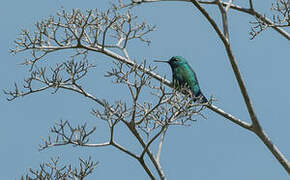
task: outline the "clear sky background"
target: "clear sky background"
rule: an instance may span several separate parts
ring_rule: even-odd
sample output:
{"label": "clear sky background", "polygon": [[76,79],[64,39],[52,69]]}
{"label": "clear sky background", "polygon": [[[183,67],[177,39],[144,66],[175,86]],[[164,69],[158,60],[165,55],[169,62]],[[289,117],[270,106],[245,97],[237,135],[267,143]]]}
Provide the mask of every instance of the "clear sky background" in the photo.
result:
{"label": "clear sky background", "polygon": [[[52,95],[50,90],[8,102],[4,94],[0,93],[0,113],[1,117],[0,136],[1,143],[0,154],[0,180],[17,179],[31,168],[37,169],[40,163],[47,161],[52,157],[60,156],[61,162],[77,164],[78,157],[86,158],[91,155],[95,160],[100,162],[93,174],[87,179],[149,179],[145,172],[137,162],[126,155],[111,147],[101,148],[84,148],[68,146],[52,148],[39,152],[38,146],[41,142],[41,137],[47,137],[51,126],[60,120],[69,120],[74,125],[85,123],[98,126],[94,137],[98,140],[103,140],[107,130],[101,121],[95,119],[90,113],[91,109],[98,106],[81,96],[64,91]],[[197,122],[192,123],[192,127],[171,127],[165,142],[161,162],[162,167],[169,180],[180,179],[197,179],[201,180],[224,179],[244,180],[245,179],[282,180],[290,178],[285,171],[261,141],[253,134],[239,127],[209,110],[204,110],[207,120],[197,117]],[[157,25],[157,30],[150,35],[152,43],[149,47],[144,45],[132,46],[128,50],[131,56],[139,62],[146,58],[150,63],[154,59],[168,59],[174,55],[181,55],[185,57],[195,70],[198,76],[201,88],[206,96],[214,95],[218,100],[215,104],[243,120],[250,121],[239,89],[235,79],[222,44],[205,19],[190,3],[170,2],[143,5],[135,9],[136,13],[150,24]],[[262,126],[283,154],[290,160],[290,132],[289,109],[290,105],[289,60],[290,50],[289,41],[273,30],[268,29],[251,42],[248,34],[250,27],[248,23],[253,17],[231,10],[229,16],[230,36],[234,53],[246,84],[255,109]],[[33,30],[34,23],[56,13],[62,6],[66,9],[78,8],[82,10],[95,8],[106,9],[109,5],[109,1],[95,1],[60,0],[43,1],[33,0],[25,1],[9,0],[2,3],[0,7],[1,26],[0,47],[1,60],[0,73],[0,89],[12,88],[14,82],[21,82],[28,74],[28,69],[18,64],[24,60],[24,53],[13,57],[8,51],[22,29]],[[107,98],[111,103],[121,98],[126,100],[127,92],[124,88],[110,83],[111,79],[105,78],[104,73],[109,70],[112,65],[111,59],[97,54],[91,54],[91,61],[97,65],[95,69],[89,73],[89,78],[84,83],[94,95],[102,99]],[[272,0],[254,1],[255,8],[269,15]],[[157,73],[171,77],[170,67],[158,64]],[[121,127],[119,134],[121,143],[128,144],[130,138]],[[46,59],[53,65],[56,61],[52,55]],[[213,16],[218,16],[217,11],[213,8],[208,8]],[[129,145],[134,149],[134,145]]]}

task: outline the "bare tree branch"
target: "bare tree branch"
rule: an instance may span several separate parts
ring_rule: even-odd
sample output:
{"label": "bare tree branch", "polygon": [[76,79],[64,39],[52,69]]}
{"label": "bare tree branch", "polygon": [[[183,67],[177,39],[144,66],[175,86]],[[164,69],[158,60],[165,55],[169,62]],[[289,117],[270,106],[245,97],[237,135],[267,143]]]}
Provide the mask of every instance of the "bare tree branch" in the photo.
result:
{"label": "bare tree branch", "polygon": [[290,173],[290,166],[287,160],[283,155],[273,144],[269,145],[269,142],[271,142],[267,136],[262,129],[256,115],[249,97],[246,87],[242,78],[238,67],[230,46],[229,41],[227,41],[223,35],[222,37],[220,31],[217,30],[217,26],[214,21],[208,14],[199,4],[199,3],[195,1],[191,1],[201,12],[207,19],[216,31],[220,38],[224,44],[227,53],[233,70],[236,78],[238,82],[239,86],[245,102],[252,122],[251,129],[251,131],[258,135],[264,143],[269,149],[284,168],[288,173],[289,175]]}
{"label": "bare tree branch", "polygon": [[252,26],[250,34],[251,35],[251,39],[253,39],[259,34],[266,29],[270,27],[289,27],[290,25],[290,1],[288,0],[276,0],[275,4],[272,4],[272,8],[271,9],[275,14],[272,15],[272,22],[270,23],[266,21],[262,20],[265,19],[267,19],[265,14],[264,16],[263,14],[263,18],[261,18],[257,16],[255,17],[256,21],[249,23],[253,25]]}
{"label": "bare tree branch", "polygon": [[93,173],[92,172],[98,164],[98,162],[93,162],[90,156],[88,160],[84,160],[81,158],[78,160],[80,161],[79,168],[74,168],[70,166],[72,165],[59,165],[59,158],[55,159],[51,158],[51,162],[44,163],[40,165],[40,169],[38,170],[29,169],[29,173],[28,173],[24,176],[21,177],[21,180],[57,180],[72,179],[70,180],[80,179],[80,180],[85,178],[89,175]]}
{"label": "bare tree branch", "polygon": [[[107,142],[97,143],[91,143],[88,138],[95,130],[95,128],[88,130],[85,124],[74,128],[67,122],[61,122],[53,127],[51,131],[55,136],[54,141],[49,136],[40,149],[56,146],[67,145],[94,147],[112,146],[127,154],[137,160],[151,179],[157,179],[144,159],[144,155],[148,156],[160,179],[166,179],[165,175],[160,164],[160,155],[166,131],[173,125],[187,125],[196,116],[204,117],[201,111],[206,107],[244,128],[253,132],[259,137],[289,173],[290,169],[288,161],[270,140],[262,129],[256,116],[231,48],[229,40],[227,13],[230,8],[253,15],[262,22],[272,23],[273,28],[289,39],[289,34],[284,32],[280,27],[274,25],[285,20],[279,20],[273,23],[260,15],[254,10],[250,0],[250,9],[243,8],[232,4],[231,0],[227,3],[220,0],[209,1],[179,0],[188,1],[194,4],[210,23],[224,44],[228,56],[252,121],[251,125],[212,105],[212,100],[205,104],[194,104],[192,99],[186,95],[182,94],[183,90],[175,90],[168,92],[164,85],[174,88],[172,83],[154,72],[156,67],[147,66],[145,61],[139,64],[131,60],[126,48],[129,42],[136,39],[147,44],[151,41],[145,37],[156,28],[144,22],[138,24],[137,17],[125,8],[147,2],[168,1],[172,0],[142,0],[138,1],[132,0],[129,5],[125,5],[120,2],[121,6],[115,5],[104,13],[96,10],[90,10],[84,13],[78,10],[67,13],[64,9],[58,13],[56,17],[51,17],[36,24],[36,32],[32,34],[23,29],[21,36],[15,41],[16,47],[10,51],[16,53],[26,51],[31,52],[31,58],[22,63],[30,68],[30,77],[25,79],[22,91],[16,83],[14,90],[3,92],[11,97],[7,100],[10,100],[52,88],[55,94],[59,89],[66,89],[82,95],[102,106],[102,111],[94,109],[92,113],[98,118],[107,122],[110,135]],[[111,105],[107,101],[99,99],[85,90],[79,81],[86,76],[88,71],[95,66],[87,61],[88,52],[94,52],[101,53],[116,60],[115,67],[105,75],[112,78],[114,83],[125,84],[128,88],[132,100],[130,104],[119,101]],[[138,155],[115,141],[114,136],[115,125],[120,122],[125,124],[142,148],[142,153]],[[53,67],[48,68],[38,68],[41,59],[55,51],[70,49],[74,51],[72,60],[57,64]],[[220,10],[222,16],[223,32],[203,7],[199,3],[217,5]],[[156,102],[139,100],[144,87],[148,88]],[[152,153],[150,146],[160,137],[157,154]],[[283,13],[284,9],[277,6],[275,10]],[[152,82],[152,78],[160,82]],[[82,58],[79,62],[74,59]]]}
{"label": "bare tree branch", "polygon": [[[193,115],[199,115],[201,110],[199,110],[192,104],[192,100],[177,91],[169,93],[165,90],[162,82],[156,87],[151,81],[151,76],[147,76],[147,71],[152,72],[155,67],[150,67],[146,68],[146,63],[139,65],[130,66],[121,62],[116,63],[116,67],[105,76],[114,78],[114,82],[125,84],[131,89],[133,105],[128,108],[126,104],[118,101],[113,107],[106,102],[95,97],[86,91],[79,82],[94,65],[90,64],[86,59],[77,62],[74,60],[64,62],[48,69],[34,67],[35,70],[31,72],[31,76],[24,87],[27,91],[20,94],[18,88],[7,93],[15,98],[31,94],[39,91],[39,86],[49,89],[54,89],[53,93],[55,93],[60,89],[64,89],[76,92],[92,100],[105,108],[103,113],[95,109],[92,113],[100,119],[105,120],[108,124],[110,131],[109,141],[100,143],[89,143],[89,137],[95,130],[95,128],[90,129],[86,129],[86,124],[72,127],[68,121],[61,122],[52,127],[51,132],[55,135],[53,139],[50,135],[47,140],[43,138],[43,143],[40,147],[41,150],[51,147],[67,145],[71,144],[75,146],[96,147],[102,147],[111,145],[138,160],[150,177],[154,177],[144,161],[144,153],[146,152],[156,168],[161,179],[166,179],[159,163],[154,157],[153,153],[149,150],[149,146],[160,136],[164,129],[170,125],[182,125],[191,120]],[[121,146],[114,139],[114,127],[119,122],[124,123],[136,137],[138,141],[144,149],[140,157]],[[141,92],[141,88],[145,87],[153,89],[152,96],[158,99],[157,103],[149,102],[144,102],[144,106],[139,103],[137,98]],[[146,144],[144,139],[152,134],[153,138]],[[147,135],[144,137],[140,134],[145,131]],[[157,130],[158,134],[154,134]]]}
{"label": "bare tree branch", "polygon": [[[230,116],[219,109],[208,105],[209,108],[215,112],[217,112],[224,117],[229,118],[233,122],[253,132],[258,135],[264,143],[269,149],[284,168],[290,175],[290,166],[287,160],[283,155],[272,143],[262,129],[260,125],[254,110],[247,91],[243,80],[241,76],[240,72],[233,54],[231,48],[230,44],[226,36],[227,32],[226,33],[227,25],[226,14],[224,10],[221,6],[227,6],[228,4],[218,0],[212,1],[198,1],[190,0],[195,6],[205,17],[209,22],[220,38],[224,44],[227,53],[233,70],[238,83],[245,102],[252,122],[252,125],[249,126],[248,124],[240,121],[234,118],[230,118]],[[224,34],[222,34],[219,28],[215,22],[203,7],[201,7],[199,3],[210,4],[214,4],[218,5],[220,10],[222,14],[223,20]],[[248,9],[241,8],[234,5],[230,5],[231,8],[245,12],[253,15],[262,21],[273,24],[272,22],[265,17],[260,16],[257,12],[253,10],[252,4],[250,1],[251,8],[247,10]],[[273,26],[274,28],[288,39],[290,39],[289,34],[284,32],[280,28]],[[157,2],[161,0],[142,0],[137,2],[139,4],[145,2]],[[137,1],[132,0],[133,6]]]}
{"label": "bare tree branch", "polygon": [[207,107],[215,112],[236,124],[246,129],[251,130],[251,125],[235,117],[230,114],[225,112],[221,109],[215,106],[210,104],[211,105],[206,105]]}
{"label": "bare tree branch", "polygon": [[[245,8],[237,5],[232,4],[230,1],[228,3],[223,1],[220,1],[221,3],[224,7],[233,9],[241,12],[246,13],[256,18],[260,21],[268,25],[272,28],[283,36],[287,39],[290,40],[290,34],[281,28],[281,27],[285,27],[286,25],[284,26],[276,25],[275,22],[271,21],[271,20],[255,10],[254,10],[252,1],[250,0],[249,3],[250,7],[249,8]],[[191,0],[131,0],[131,3],[126,5],[124,5],[124,7],[129,6],[140,5],[138,4],[145,3],[159,2],[168,1],[174,1],[187,2],[191,2]],[[201,4],[214,5],[218,5],[217,1],[215,0],[208,1],[206,0],[199,0],[198,2]]]}

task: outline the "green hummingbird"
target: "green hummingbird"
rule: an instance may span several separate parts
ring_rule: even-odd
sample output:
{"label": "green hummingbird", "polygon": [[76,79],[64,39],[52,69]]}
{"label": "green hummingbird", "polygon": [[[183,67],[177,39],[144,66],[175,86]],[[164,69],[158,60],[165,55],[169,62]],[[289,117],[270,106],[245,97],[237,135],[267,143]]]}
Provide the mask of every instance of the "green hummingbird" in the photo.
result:
{"label": "green hummingbird", "polygon": [[163,61],[157,60],[154,62],[159,62],[168,63],[170,66],[172,70],[172,78],[174,87],[177,88],[185,87],[189,89],[191,91],[193,98],[194,102],[204,103],[208,102],[207,98],[202,93],[198,82],[197,77],[194,71],[188,63],[185,58],[184,58],[180,56],[174,56],[168,61]]}

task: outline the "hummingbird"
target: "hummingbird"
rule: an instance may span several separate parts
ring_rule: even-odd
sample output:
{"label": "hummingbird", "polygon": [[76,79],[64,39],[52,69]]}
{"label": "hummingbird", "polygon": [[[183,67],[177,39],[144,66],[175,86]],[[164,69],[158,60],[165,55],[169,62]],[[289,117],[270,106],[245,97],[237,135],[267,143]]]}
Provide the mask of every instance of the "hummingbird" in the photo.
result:
{"label": "hummingbird", "polygon": [[173,86],[178,89],[182,87],[188,88],[191,92],[192,96],[194,102],[203,103],[204,103],[208,102],[207,98],[202,93],[198,82],[197,77],[194,71],[188,63],[185,58],[184,58],[180,56],[174,56],[167,61],[154,60],[157,62],[167,63],[170,65],[172,72],[172,76]]}

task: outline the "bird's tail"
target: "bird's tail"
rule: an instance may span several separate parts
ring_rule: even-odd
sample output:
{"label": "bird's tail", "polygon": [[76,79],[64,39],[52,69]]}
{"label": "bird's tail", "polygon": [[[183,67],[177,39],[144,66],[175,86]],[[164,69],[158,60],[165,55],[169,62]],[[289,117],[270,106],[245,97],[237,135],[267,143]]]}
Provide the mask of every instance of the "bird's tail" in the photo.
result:
{"label": "bird's tail", "polygon": [[196,97],[196,101],[199,103],[207,103],[208,101],[206,97],[204,96],[202,92],[200,92]]}

